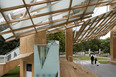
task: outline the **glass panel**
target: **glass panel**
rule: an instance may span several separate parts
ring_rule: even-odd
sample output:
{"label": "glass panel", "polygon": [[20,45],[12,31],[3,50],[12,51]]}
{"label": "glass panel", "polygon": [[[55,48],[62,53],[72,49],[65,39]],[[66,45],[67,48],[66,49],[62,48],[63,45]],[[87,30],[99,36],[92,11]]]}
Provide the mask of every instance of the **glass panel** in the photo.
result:
{"label": "glass panel", "polygon": [[1,35],[5,38],[3,39],[7,39],[12,36],[13,36],[13,33],[12,32],[10,33],[5,34]]}
{"label": "glass panel", "polygon": [[[51,8],[53,12],[54,11],[64,9],[65,9],[69,7],[70,0],[64,0],[57,2],[57,4],[51,6],[53,7]],[[64,6],[64,4],[65,4],[65,5]]]}
{"label": "glass panel", "polygon": [[68,15],[68,12],[63,12],[65,13],[58,13],[51,15],[53,16],[48,15],[40,17],[34,18],[33,19],[34,23],[37,24],[41,22],[46,22],[44,23],[48,22],[49,22],[49,21],[52,16],[52,20],[54,21],[60,19],[60,20],[64,17],[62,16]]}
{"label": "glass panel", "polygon": [[32,28],[24,29],[26,30],[15,31],[15,34],[18,36],[29,35],[29,33],[32,34],[30,33],[35,33],[35,30],[33,26]]}
{"label": "glass panel", "polygon": [[13,29],[18,29],[26,27],[28,27],[32,26],[32,23],[30,19],[22,21],[21,21],[18,23],[14,25],[13,24]]}
{"label": "glass panel", "polygon": [[5,61],[5,56],[4,55],[0,55],[0,63],[4,63]]}
{"label": "glass panel", "polygon": [[[23,5],[23,4],[22,0],[9,0],[11,1],[5,0],[0,0],[0,5],[1,9],[11,7],[16,6]],[[32,0],[27,0],[30,1]]]}
{"label": "glass panel", "polygon": [[8,25],[4,23],[6,23],[6,22],[1,13],[0,14],[0,32],[8,28]]}
{"label": "glass panel", "polygon": [[[26,8],[21,8],[19,9],[18,9],[7,11],[4,12],[5,16],[9,22],[10,19],[11,21],[15,21],[24,17],[28,17],[28,16],[26,12]],[[17,22],[11,24],[13,24],[13,25],[17,23]]]}
{"label": "glass panel", "polygon": [[91,26],[89,25],[84,29],[86,30]]}
{"label": "glass panel", "polygon": [[83,2],[87,0],[82,0],[76,1],[78,0],[73,0],[72,3],[72,7],[76,6],[80,6],[82,3]]}
{"label": "glass panel", "polygon": [[[39,5],[36,5],[31,7],[30,10],[32,16],[32,14],[35,15],[42,14],[48,12],[49,12],[49,10],[47,4],[43,4]],[[32,8],[32,9],[31,10],[31,8]]]}
{"label": "glass panel", "polygon": [[94,11],[95,7],[96,6],[89,6],[86,11],[86,13],[90,13]]}

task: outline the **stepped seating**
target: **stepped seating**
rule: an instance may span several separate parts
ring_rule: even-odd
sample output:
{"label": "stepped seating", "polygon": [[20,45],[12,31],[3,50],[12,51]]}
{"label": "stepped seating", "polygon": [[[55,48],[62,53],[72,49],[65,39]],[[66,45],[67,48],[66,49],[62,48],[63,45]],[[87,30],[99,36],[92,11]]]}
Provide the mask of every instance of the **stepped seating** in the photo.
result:
{"label": "stepped seating", "polygon": [[87,69],[81,65],[80,64],[76,64],[73,62],[69,62],[65,60],[60,60],[60,77],[98,77],[98,76]]}

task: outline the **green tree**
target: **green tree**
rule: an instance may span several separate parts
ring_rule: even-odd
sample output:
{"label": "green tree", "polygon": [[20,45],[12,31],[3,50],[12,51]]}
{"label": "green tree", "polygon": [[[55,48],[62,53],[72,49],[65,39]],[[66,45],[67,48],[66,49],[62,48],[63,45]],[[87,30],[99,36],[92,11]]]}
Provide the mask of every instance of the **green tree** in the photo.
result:
{"label": "green tree", "polygon": [[75,44],[73,48],[74,52],[87,51],[90,49],[93,51],[97,51],[100,50],[98,49],[102,47],[100,47],[101,41],[101,40],[97,38],[95,39],[94,39],[83,42]]}
{"label": "green tree", "polygon": [[89,49],[91,49],[93,51],[97,51],[100,50],[98,49],[102,47],[100,47],[101,41],[99,38],[95,38],[97,39],[93,39],[86,42],[88,42]]}
{"label": "green tree", "polygon": [[1,36],[0,37],[0,55],[3,55],[9,52],[18,46],[19,46],[19,40],[12,40],[14,41],[5,42],[4,38]]}
{"label": "green tree", "polygon": [[78,44],[73,45],[73,52],[76,53],[74,52],[79,52],[83,50],[82,47],[83,49],[82,45],[83,47],[82,43],[78,43]]}
{"label": "green tree", "polygon": [[65,52],[65,35],[64,31],[62,31],[52,34],[47,35],[47,40],[58,40],[60,44],[60,50],[59,48],[60,52]]}
{"label": "green tree", "polygon": [[110,53],[110,38],[105,38],[107,39],[102,40],[101,47],[102,51],[104,51],[104,53]]}

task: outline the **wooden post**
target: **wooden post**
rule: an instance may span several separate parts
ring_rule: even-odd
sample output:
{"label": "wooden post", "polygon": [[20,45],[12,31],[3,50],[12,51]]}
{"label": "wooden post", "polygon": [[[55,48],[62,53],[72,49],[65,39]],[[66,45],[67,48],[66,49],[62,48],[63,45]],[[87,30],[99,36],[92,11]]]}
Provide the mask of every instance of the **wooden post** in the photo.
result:
{"label": "wooden post", "polygon": [[109,6],[109,10],[111,10],[115,8],[116,8],[116,4],[113,4]]}
{"label": "wooden post", "polygon": [[[31,53],[29,52],[34,52],[34,44],[46,44],[46,31],[47,30],[36,33],[32,35],[27,36],[20,38],[20,54]],[[25,58],[20,60],[20,77],[25,77],[26,75],[25,76],[26,71],[25,66],[26,63],[32,63],[32,77],[34,77],[34,53],[33,55],[28,57],[28,59]]]}
{"label": "wooden post", "polygon": [[116,62],[116,46],[115,48],[116,44],[116,36],[112,34],[112,31],[110,35],[111,36],[110,39],[110,50],[111,56],[111,60],[115,60]]}
{"label": "wooden post", "polygon": [[66,55],[66,59],[72,62],[73,60],[72,55],[73,57],[73,35],[72,28],[68,29],[66,29],[65,40],[65,49]]}
{"label": "wooden post", "polygon": [[[115,48],[116,44],[116,36],[111,33],[115,30],[113,29],[116,29],[116,27],[115,27],[111,30],[110,37],[110,50],[111,56],[111,60],[116,60],[116,54],[115,50],[116,52],[116,46]],[[116,4],[113,4],[109,6],[109,10],[111,10],[115,8],[116,6]]]}

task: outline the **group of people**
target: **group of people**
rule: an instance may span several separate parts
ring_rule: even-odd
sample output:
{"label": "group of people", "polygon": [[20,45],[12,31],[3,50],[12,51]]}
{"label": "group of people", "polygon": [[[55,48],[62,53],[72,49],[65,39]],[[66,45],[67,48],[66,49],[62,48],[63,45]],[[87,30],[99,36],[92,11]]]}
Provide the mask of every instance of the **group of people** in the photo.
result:
{"label": "group of people", "polygon": [[97,58],[94,58],[93,54],[91,57],[91,64],[95,63],[94,62],[94,60],[96,65],[97,61]]}

